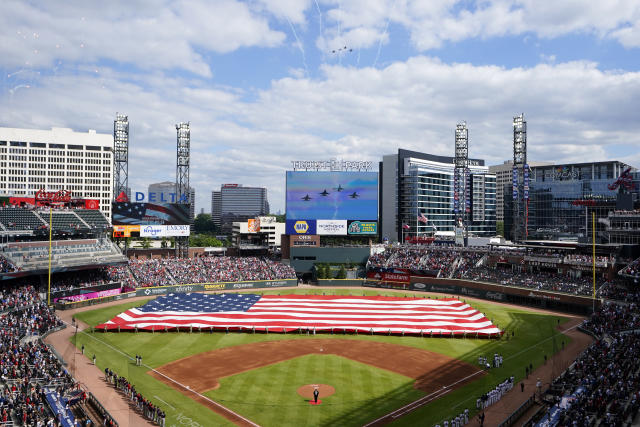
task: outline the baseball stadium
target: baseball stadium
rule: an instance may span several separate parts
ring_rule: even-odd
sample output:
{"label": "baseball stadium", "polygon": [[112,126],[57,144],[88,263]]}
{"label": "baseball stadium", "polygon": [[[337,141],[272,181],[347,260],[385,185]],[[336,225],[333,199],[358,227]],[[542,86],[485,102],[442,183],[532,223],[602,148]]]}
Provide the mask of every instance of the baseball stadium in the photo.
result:
{"label": "baseball stadium", "polygon": [[[361,266],[350,269],[350,279],[328,273],[318,263],[313,281],[301,280],[294,263],[266,256],[127,257],[114,240],[104,237],[105,229],[115,229],[100,210],[69,206],[10,204],[0,209],[0,223],[8,239],[2,251],[3,369],[3,423],[35,426],[57,418],[59,424],[194,426],[227,425],[279,426],[318,425],[365,426],[382,425],[534,425],[554,419],[557,426],[580,418],[587,425],[626,425],[637,415],[638,330],[636,306],[639,259],[632,260],[602,246],[594,257],[580,246],[493,245],[461,247],[434,239],[429,245],[375,243],[356,248],[367,255]],[[353,248],[332,247],[332,256],[354,259]],[[49,240],[42,240],[39,230],[51,231]],[[586,270],[593,275],[574,274]]]}
{"label": "baseball stadium", "polygon": [[[137,195],[131,202],[123,178],[127,168],[116,163],[109,200],[92,199],[61,188],[0,198],[1,370],[0,412],[3,425],[116,426],[440,426],[628,426],[638,421],[640,352],[637,281],[640,277],[638,245],[615,243],[621,229],[628,238],[640,236],[640,215],[630,194],[638,189],[638,175],[620,167],[604,196],[591,203],[572,203],[563,231],[573,225],[581,240],[528,239],[546,214],[529,200],[529,166],[514,176],[509,239],[489,237],[495,233],[495,178],[479,159],[472,168],[458,168],[457,159],[400,150],[390,161],[406,164],[427,162],[436,172],[421,169],[418,178],[397,179],[384,173],[388,156],[375,173],[370,162],[294,162],[294,171],[286,171],[287,211],[283,218],[263,216],[234,220],[225,248],[190,245],[194,219],[189,190],[189,123],[176,124],[178,152],[175,193]],[[126,159],[128,119],[119,114],[114,122],[113,155],[106,138],[103,159]],[[442,187],[435,201],[410,192],[425,182]],[[67,150],[85,150],[82,146],[70,145]]]}

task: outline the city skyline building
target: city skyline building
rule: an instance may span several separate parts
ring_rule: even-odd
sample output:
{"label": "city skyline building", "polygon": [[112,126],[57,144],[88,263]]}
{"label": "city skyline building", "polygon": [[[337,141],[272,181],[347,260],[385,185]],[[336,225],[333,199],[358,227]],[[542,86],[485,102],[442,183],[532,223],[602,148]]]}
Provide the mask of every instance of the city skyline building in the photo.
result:
{"label": "city skyline building", "polygon": [[[511,194],[513,169],[513,159],[504,160],[503,164],[489,166],[489,173],[496,175],[496,221],[504,221],[504,202],[505,186],[509,186],[507,193]],[[545,166],[551,165],[553,163],[545,162],[534,162],[532,161],[528,163],[530,167]]]}
{"label": "city skyline building", "polygon": [[23,197],[33,197],[41,189],[47,192],[70,191],[72,198],[99,200],[99,209],[111,220],[113,192],[113,171],[114,161],[112,152],[114,143],[113,135],[97,133],[94,129],[87,132],[76,132],[71,129],[54,127],[48,130],[27,129],[0,127],[0,195]]}
{"label": "city skyline building", "polygon": [[267,189],[263,187],[246,187],[241,184],[223,184],[220,189],[218,198],[217,191],[212,191],[212,218],[215,222],[219,216],[219,226],[230,233],[231,230],[231,223],[235,221],[242,221],[252,218],[269,214],[269,204],[267,196]]}
{"label": "city skyline building", "polygon": [[[634,168],[620,161],[605,161],[601,162],[571,163],[530,167],[529,196],[523,220],[525,240],[541,240],[590,242],[593,237],[591,213],[595,214],[596,222],[596,241],[608,243],[607,220],[610,212],[617,210],[633,210],[640,198],[640,184],[637,172],[633,172]],[[512,229],[513,199],[507,191],[504,196],[505,239],[513,240]],[[626,171],[630,188],[621,190],[619,185],[614,185]],[[619,196],[620,191],[626,191],[627,198]],[[628,203],[620,203],[626,199]]]}
{"label": "city skyline building", "polygon": [[[408,236],[432,235],[436,232],[454,234],[456,226],[456,219],[454,207],[454,188],[455,158],[399,149],[397,154],[384,155],[380,167],[380,223],[381,237],[394,241],[400,241]],[[469,212],[468,231],[470,235],[485,236],[494,236],[496,231],[495,220],[495,175],[490,174],[482,159],[468,159],[469,179]]]}

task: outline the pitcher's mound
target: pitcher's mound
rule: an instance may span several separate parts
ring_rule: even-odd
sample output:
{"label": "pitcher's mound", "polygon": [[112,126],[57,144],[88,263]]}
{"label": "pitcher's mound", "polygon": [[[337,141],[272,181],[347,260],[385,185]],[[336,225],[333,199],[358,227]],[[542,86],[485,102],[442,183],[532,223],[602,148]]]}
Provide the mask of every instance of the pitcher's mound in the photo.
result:
{"label": "pitcher's mound", "polygon": [[315,388],[318,388],[319,394],[319,398],[324,398],[329,396],[335,393],[334,387],[324,384],[310,384],[301,386],[297,389],[297,393],[301,396],[306,399],[313,399],[313,392]]}

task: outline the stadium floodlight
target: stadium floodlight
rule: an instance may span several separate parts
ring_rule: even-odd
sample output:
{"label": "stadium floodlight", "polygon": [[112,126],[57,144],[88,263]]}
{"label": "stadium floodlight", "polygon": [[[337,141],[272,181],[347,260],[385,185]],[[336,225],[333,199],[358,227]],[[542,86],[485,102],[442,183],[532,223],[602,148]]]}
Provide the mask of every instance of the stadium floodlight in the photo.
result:
{"label": "stadium floodlight", "polygon": [[[191,199],[191,194],[189,181],[190,167],[190,122],[182,122],[175,125],[177,133],[176,184],[176,192],[181,201],[185,198],[187,204],[196,202]],[[176,257],[183,258],[188,256],[189,240],[188,236],[175,238]]]}
{"label": "stadium floodlight", "polygon": [[527,225],[526,220],[527,214],[528,190],[528,180],[527,151],[527,123],[524,117],[524,112],[513,118],[513,174],[512,178],[513,186],[513,215],[512,240],[517,241],[522,241],[527,239]]}
{"label": "stadium floodlight", "polygon": [[468,150],[468,130],[466,121],[462,121],[456,125],[455,136],[454,180],[454,214],[456,224],[460,224],[466,231],[467,227],[467,221],[468,213],[467,196],[469,191],[468,184],[469,165]]}
{"label": "stadium floodlight", "polygon": [[114,145],[113,149],[114,163],[113,196],[115,200],[121,193],[127,194],[128,184],[128,157],[129,135],[129,127],[128,116],[117,113],[114,123],[114,132],[113,130]]}

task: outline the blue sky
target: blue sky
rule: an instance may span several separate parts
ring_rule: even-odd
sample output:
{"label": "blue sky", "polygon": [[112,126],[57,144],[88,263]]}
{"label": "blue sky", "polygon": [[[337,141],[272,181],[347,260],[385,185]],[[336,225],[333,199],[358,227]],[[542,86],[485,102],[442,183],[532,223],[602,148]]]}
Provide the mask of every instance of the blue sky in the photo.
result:
{"label": "blue sky", "polygon": [[210,209],[210,191],[227,182],[268,188],[272,211],[284,211],[285,172],[293,160],[320,160],[334,158],[377,161],[400,148],[452,156],[456,122],[468,121],[471,156],[495,164],[511,158],[511,118],[524,111],[529,127],[529,160],[560,162],[618,159],[640,167],[640,1],[614,0],[605,2],[525,0],[469,1],[442,0],[336,1],[311,0],[115,1],[102,4],[81,1],[43,2],[7,0],[0,15],[0,126],[34,128],[69,127],[81,132],[92,129],[111,134],[115,112],[128,114],[131,126],[129,179],[134,191],[144,191],[149,183],[175,179],[175,122],[190,121],[192,138],[191,181],[197,192],[197,211]]}

